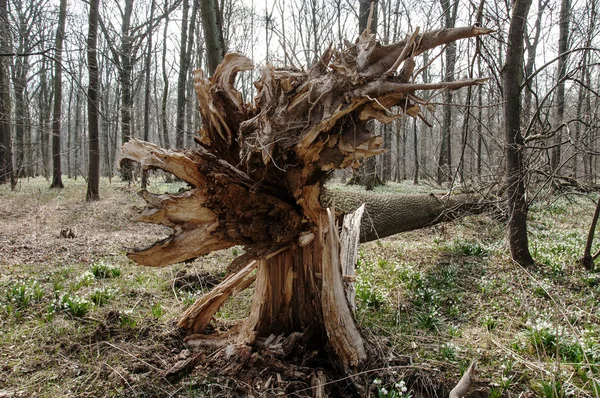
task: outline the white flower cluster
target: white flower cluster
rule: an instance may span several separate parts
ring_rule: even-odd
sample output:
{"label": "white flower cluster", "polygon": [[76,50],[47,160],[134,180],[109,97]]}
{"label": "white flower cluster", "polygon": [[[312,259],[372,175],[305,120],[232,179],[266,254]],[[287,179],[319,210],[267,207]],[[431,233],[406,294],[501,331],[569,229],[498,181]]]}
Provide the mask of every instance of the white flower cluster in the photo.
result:
{"label": "white flower cluster", "polygon": [[91,304],[87,299],[77,296],[73,296],[68,293],[63,293],[49,306],[49,312],[62,311],[68,311],[73,312],[78,309],[86,308]]}
{"label": "white flower cluster", "polygon": [[394,387],[403,394],[404,394],[407,392],[407,388],[404,381],[402,380],[396,383],[395,383]]}
{"label": "white flower cluster", "polygon": [[596,363],[600,362],[600,340],[593,329],[587,329],[582,332],[582,336],[579,340],[580,344],[584,347],[584,351],[589,361]]}
{"label": "white flower cluster", "polygon": [[[537,318],[537,319],[533,321],[532,321],[530,317],[526,322],[526,327],[531,330],[534,331],[540,331],[545,330],[552,331],[552,332],[556,331],[556,327],[547,319],[543,318]],[[561,330],[562,332],[562,327],[558,326]]]}
{"label": "white flower cluster", "polygon": [[457,346],[452,342],[448,342],[444,344],[443,344],[442,348],[444,348],[452,350],[457,352],[459,351],[459,347]]}
{"label": "white flower cluster", "polygon": [[82,285],[87,286],[93,282],[95,278],[94,274],[89,270],[83,273],[77,278],[77,282]]}
{"label": "white flower cluster", "polygon": [[[411,394],[408,391],[405,381],[401,380],[389,386],[382,386],[382,380],[378,378],[375,378],[372,383],[377,388],[379,393],[379,397],[387,397],[410,398]],[[391,387],[391,391],[387,389]]]}

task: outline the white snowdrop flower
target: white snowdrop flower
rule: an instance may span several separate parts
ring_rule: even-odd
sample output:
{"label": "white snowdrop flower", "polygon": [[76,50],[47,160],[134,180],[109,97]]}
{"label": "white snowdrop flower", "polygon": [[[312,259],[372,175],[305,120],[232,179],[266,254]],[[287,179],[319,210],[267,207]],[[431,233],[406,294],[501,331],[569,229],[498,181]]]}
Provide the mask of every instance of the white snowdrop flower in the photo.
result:
{"label": "white snowdrop flower", "polygon": [[384,387],[382,387],[381,390],[381,394],[386,395],[388,394],[388,392],[386,388]]}
{"label": "white snowdrop flower", "polygon": [[407,387],[405,386],[404,385],[401,389],[401,393],[403,393],[403,394],[407,392]]}
{"label": "white snowdrop flower", "polygon": [[379,385],[381,384],[381,380],[377,378],[373,380],[373,385]]}

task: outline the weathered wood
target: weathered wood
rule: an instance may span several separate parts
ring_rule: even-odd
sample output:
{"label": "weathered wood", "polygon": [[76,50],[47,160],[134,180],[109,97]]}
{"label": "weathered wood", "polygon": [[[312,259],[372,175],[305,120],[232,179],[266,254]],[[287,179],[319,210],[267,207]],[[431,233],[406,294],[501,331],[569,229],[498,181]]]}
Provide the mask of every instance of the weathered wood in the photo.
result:
{"label": "weathered wood", "polygon": [[233,294],[241,291],[249,287],[254,282],[255,277],[252,273],[257,266],[257,261],[252,261],[241,270],[235,274],[231,274],[223,281],[186,310],[178,322],[178,326],[195,333],[202,333],[206,328],[214,315],[226,300]]}
{"label": "weathered wood", "polygon": [[[348,367],[353,367],[364,361],[367,357],[362,338],[359,333],[346,300],[342,279],[340,259],[340,244],[333,210],[327,209],[328,223],[326,244],[323,251],[322,272],[323,283],[322,298],[323,317],[329,341],[342,363]],[[354,248],[358,245],[358,241],[354,241]]]}
{"label": "weathered wood", "polygon": [[448,398],[461,398],[465,397],[473,382],[476,382],[478,378],[478,374],[476,362],[473,362],[470,366],[465,372],[455,387],[451,391]]}
{"label": "weathered wood", "polygon": [[354,314],[356,310],[356,300],[355,302],[356,291],[354,286],[355,278],[355,269],[358,256],[358,246],[360,238],[361,226],[361,221],[365,208],[365,204],[362,204],[357,210],[344,216],[342,230],[340,236],[340,261],[342,265],[343,278],[344,282],[344,289],[348,305]]}
{"label": "weathered wood", "polygon": [[327,396],[324,388],[326,383],[327,383],[327,379],[323,372],[319,370],[311,376],[311,387],[313,391],[313,398],[323,398]]}
{"label": "weathered wood", "polygon": [[132,140],[123,145],[121,163],[132,160],[140,163],[144,170],[159,168],[174,174],[191,185],[192,189],[179,194],[157,195],[142,190],[141,195],[148,205],[133,220],[142,222],[163,224],[173,229],[173,235],[144,250],[134,251],[127,254],[131,259],[143,265],[162,266],[195,258],[217,250],[224,249],[237,245],[242,245],[271,248],[273,244],[295,241],[303,226],[301,217],[296,208],[269,192],[255,192],[256,183],[245,174],[226,162],[205,151],[184,151],[164,150],[153,144],[137,140]]}
{"label": "weathered wood", "polygon": [[[229,53],[210,79],[197,72],[193,77],[204,126],[196,140],[203,148],[191,151],[164,150],[152,144],[132,140],[123,146],[121,163],[136,160],[145,170],[159,168],[174,174],[191,185],[191,189],[182,193],[160,195],[141,191],[147,205],[134,220],[165,225],[174,231],[170,237],[145,250],[129,253],[129,257],[141,264],[159,266],[186,260],[220,249],[241,245],[246,252],[231,264],[229,277],[185,312],[179,324],[193,334],[187,344],[226,346],[228,358],[238,353],[247,360],[251,345],[279,335],[283,355],[290,355],[298,346],[327,347],[343,369],[359,366],[367,357],[363,341],[354,322],[352,285],[359,233],[365,235],[367,220],[377,218],[381,209],[382,228],[375,222],[371,235],[398,230],[384,214],[399,210],[384,199],[382,209],[366,207],[364,216],[360,211],[348,217],[340,239],[333,212],[325,210],[324,185],[334,169],[359,166],[363,159],[383,152],[383,139],[370,131],[368,121],[375,119],[387,123],[403,115],[423,118],[420,106],[431,106],[416,94],[417,90],[452,89],[485,83],[485,79],[473,79],[447,83],[410,84],[415,64],[414,57],[426,50],[459,39],[490,33],[489,29],[474,26],[415,34],[389,46],[381,46],[367,28],[355,45],[338,52],[331,45],[309,71],[280,70],[268,65],[261,69],[254,103],[245,103],[233,84],[238,71],[253,69],[252,63],[242,54]],[[254,294],[249,316],[238,326],[218,337],[201,335],[220,305],[233,293],[249,286],[254,278]],[[423,210],[403,209],[413,217],[425,218],[427,225],[447,215],[448,203],[434,197],[426,197],[430,205]],[[365,201],[360,196],[357,207],[346,208],[347,198],[338,202],[344,213],[353,211]]]}

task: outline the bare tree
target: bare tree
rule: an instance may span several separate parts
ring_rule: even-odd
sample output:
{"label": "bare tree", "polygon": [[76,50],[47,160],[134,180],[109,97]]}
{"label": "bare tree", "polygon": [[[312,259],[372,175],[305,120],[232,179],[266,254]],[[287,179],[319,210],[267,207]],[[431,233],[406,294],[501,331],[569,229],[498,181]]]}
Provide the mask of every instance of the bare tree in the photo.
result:
{"label": "bare tree", "polygon": [[[143,130],[144,128],[143,136],[145,141],[149,141],[150,117],[150,101],[151,87],[150,82],[152,53],[153,49],[152,42],[153,37],[152,30],[152,25],[148,24],[146,35],[147,37],[147,49],[145,59],[145,78],[144,101],[144,123]],[[150,20],[153,20],[155,10],[156,0],[151,0],[150,16]],[[147,174],[145,171],[142,175],[142,188],[146,188],[147,184]]]}
{"label": "bare tree", "polygon": [[571,16],[571,7],[570,0],[561,0],[559,28],[559,48],[558,46],[559,58],[557,68],[556,109],[556,118],[557,130],[555,134],[554,145],[552,150],[551,165],[551,170],[557,173],[561,160],[563,119],[565,110],[565,79],[567,68],[569,41],[569,24]]}
{"label": "bare tree", "polygon": [[12,123],[10,89],[10,77],[9,73],[10,57],[7,55],[11,53],[9,22],[7,4],[6,0],[0,0],[0,54],[0,87],[0,183],[5,183],[10,182],[13,189],[15,186],[15,179],[13,171],[11,128]]}
{"label": "bare tree", "polygon": [[[451,139],[452,115],[452,110],[453,94],[451,90],[446,90],[444,100],[447,106],[443,109],[443,120],[441,130],[441,138],[440,151],[438,161],[437,180],[438,184],[452,180],[452,162]],[[459,1],[444,0],[440,0],[445,28],[453,28],[456,21]],[[445,81],[449,82],[454,81],[454,77],[456,64],[456,47],[455,43],[449,43],[446,48],[445,53],[446,57],[445,72]]]}
{"label": "bare tree", "polygon": [[502,70],[502,81],[504,101],[505,137],[506,171],[509,220],[508,225],[508,240],[513,260],[522,265],[530,265],[534,263],[529,251],[527,231],[527,203],[525,198],[523,154],[525,147],[520,125],[521,115],[521,84],[523,80],[524,41],[525,25],[532,0],[516,0],[513,7],[510,23],[506,61]]}
{"label": "bare tree", "polygon": [[218,4],[216,0],[197,0],[200,1],[200,6],[202,18],[202,24],[204,31],[206,47],[207,66],[210,74],[212,75],[223,58],[225,51],[225,47],[222,30],[219,22],[220,20]]}
{"label": "bare tree", "polygon": [[64,40],[67,8],[67,0],[61,0],[59,8],[59,18],[55,42],[55,53],[54,60],[55,64],[54,83],[54,104],[52,128],[52,145],[53,173],[52,182],[50,188],[63,188],[61,165],[61,133],[62,99],[62,49]]}
{"label": "bare tree", "polygon": [[99,103],[98,99],[99,77],[97,58],[97,42],[99,14],[99,0],[90,0],[89,27],[87,42],[87,50],[89,77],[88,100],[88,120],[89,142],[89,156],[88,179],[86,198],[87,201],[95,201],[99,199],[100,156],[99,149]]}
{"label": "bare tree", "polygon": [[180,47],[180,59],[177,90],[177,104],[176,127],[176,147],[183,148],[185,140],[185,131],[184,126],[185,122],[186,100],[186,88],[190,62],[193,49],[193,41],[195,34],[196,18],[200,0],[193,0],[192,12],[189,21],[189,26],[187,26],[188,22],[187,16],[189,5],[188,0],[184,0],[184,16],[182,20],[182,29]]}

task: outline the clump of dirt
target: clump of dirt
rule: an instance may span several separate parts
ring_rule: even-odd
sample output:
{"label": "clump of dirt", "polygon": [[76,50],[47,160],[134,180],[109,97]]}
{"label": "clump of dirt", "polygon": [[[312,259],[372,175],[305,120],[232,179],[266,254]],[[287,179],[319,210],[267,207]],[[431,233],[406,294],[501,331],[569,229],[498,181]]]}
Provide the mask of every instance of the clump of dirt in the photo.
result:
{"label": "clump of dirt", "polygon": [[173,287],[180,290],[189,292],[202,291],[206,291],[220,283],[223,279],[222,275],[213,273],[208,271],[201,271],[196,273],[188,274],[186,270],[180,270],[172,281]]}

